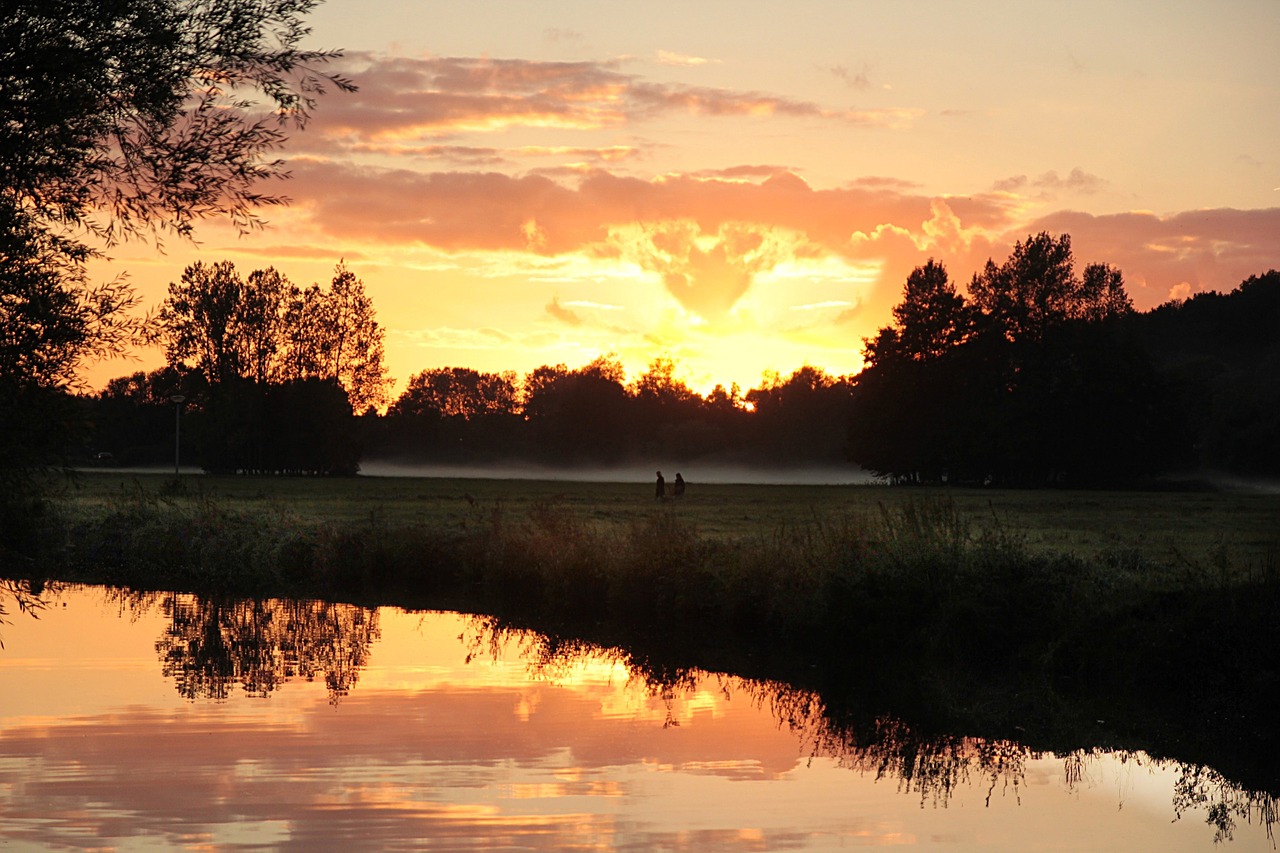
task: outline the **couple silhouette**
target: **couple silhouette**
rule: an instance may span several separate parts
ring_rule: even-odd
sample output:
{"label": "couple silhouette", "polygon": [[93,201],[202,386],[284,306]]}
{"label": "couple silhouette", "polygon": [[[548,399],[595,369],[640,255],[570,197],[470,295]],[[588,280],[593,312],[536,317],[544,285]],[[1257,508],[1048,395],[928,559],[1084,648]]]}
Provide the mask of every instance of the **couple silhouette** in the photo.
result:
{"label": "couple silhouette", "polygon": [[[667,497],[665,480],[660,470],[656,472],[655,499],[662,500]],[[677,498],[683,497],[685,490],[685,482],[681,474],[677,472],[674,483],[671,496]]]}

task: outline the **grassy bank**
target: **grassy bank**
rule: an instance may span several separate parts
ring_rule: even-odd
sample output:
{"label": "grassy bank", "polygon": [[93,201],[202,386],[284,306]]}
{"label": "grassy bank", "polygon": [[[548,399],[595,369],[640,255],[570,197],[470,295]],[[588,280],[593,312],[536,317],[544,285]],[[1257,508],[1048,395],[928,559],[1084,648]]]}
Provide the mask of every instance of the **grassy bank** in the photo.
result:
{"label": "grassy bank", "polygon": [[964,725],[970,733],[1012,737],[1033,723],[1046,749],[1082,737],[1213,764],[1259,789],[1276,790],[1277,611],[1280,600],[1280,558],[1274,539],[1277,498],[1245,495],[932,492],[878,488],[702,486],[682,502],[654,503],[644,485],[425,480],[198,480],[174,490],[166,479],[92,477],[63,501],[49,528],[45,562],[29,574],[146,588],[307,597],[495,614],[505,623],[621,648],[657,677],[690,665],[814,689],[851,718],[887,712],[926,726]]}
{"label": "grassy bank", "polygon": [[[939,496],[951,502],[975,532],[1013,531],[1030,552],[1091,558],[1125,553],[1155,562],[1200,561],[1226,551],[1231,559],[1259,559],[1280,546],[1280,493],[1181,491],[1146,492],[895,488],[871,485],[838,486],[699,483],[694,479],[686,497],[670,508],[707,539],[767,535],[782,527],[841,514],[864,515]],[[516,518],[549,504],[576,521],[603,530],[622,530],[657,509],[650,482],[575,482],[535,480],[391,477],[315,478],[186,476],[175,490],[171,473],[86,472],[61,485],[62,503],[72,515],[101,514],[137,498],[161,497],[173,508],[193,508],[209,500],[228,511],[288,518],[299,526],[345,526],[373,521],[391,526],[457,527],[473,520],[475,506],[498,507]]]}

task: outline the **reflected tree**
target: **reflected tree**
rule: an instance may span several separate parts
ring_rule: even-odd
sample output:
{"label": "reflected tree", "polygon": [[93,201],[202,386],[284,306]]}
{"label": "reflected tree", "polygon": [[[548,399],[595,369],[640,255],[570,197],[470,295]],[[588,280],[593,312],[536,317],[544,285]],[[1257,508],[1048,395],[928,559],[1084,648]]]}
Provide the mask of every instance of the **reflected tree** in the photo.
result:
{"label": "reflected tree", "polygon": [[727,700],[737,694],[771,713],[780,725],[797,734],[811,758],[833,758],[839,766],[897,784],[899,792],[920,797],[920,803],[944,808],[964,787],[983,786],[988,807],[996,793],[1011,794],[1019,804],[1031,762],[1054,758],[1062,762],[1062,780],[1068,791],[1078,791],[1090,776],[1091,764],[1110,757],[1122,763],[1176,771],[1172,804],[1175,821],[1202,809],[1218,843],[1232,839],[1239,821],[1260,825],[1274,843],[1274,828],[1280,815],[1280,799],[1269,792],[1248,790],[1215,770],[1198,764],[1151,757],[1142,752],[1091,747],[1062,751],[1037,749],[1008,738],[984,738],[924,730],[896,716],[863,713],[828,701],[818,692],[781,681],[744,678],[658,662],[626,647],[608,647],[580,638],[537,632],[513,625],[496,616],[471,618],[461,639],[468,650],[467,662],[484,656],[496,660],[514,651],[527,662],[531,676],[553,682],[570,676],[586,659],[616,663],[626,667],[630,683],[642,685],[649,695],[666,702],[669,713],[663,726],[678,725],[670,711],[679,696],[705,690],[711,681]]}
{"label": "reflected tree", "polygon": [[163,610],[170,623],[156,645],[164,676],[173,678],[178,692],[186,699],[227,699],[236,683],[250,696],[265,698],[293,678],[309,681],[323,678],[333,704],[349,693],[367,662],[371,646],[380,637],[377,610],[327,602],[280,599],[254,600],[230,600],[174,593],[164,601]]}
{"label": "reflected tree", "polygon": [[1275,843],[1274,828],[1280,815],[1280,800],[1265,793],[1243,790],[1214,769],[1200,765],[1180,764],[1178,777],[1174,787],[1174,808],[1176,817],[1180,819],[1191,809],[1203,809],[1207,812],[1205,822],[1215,829],[1214,842],[1219,843],[1233,839],[1238,819],[1250,823],[1256,822],[1266,827],[1268,839]]}
{"label": "reflected tree", "polygon": [[[47,608],[51,596],[55,595],[62,585],[51,582],[27,580],[0,579],[0,625],[6,624],[8,614],[7,601],[12,601],[20,613],[36,618]],[[4,649],[3,636],[0,633],[0,649]]]}

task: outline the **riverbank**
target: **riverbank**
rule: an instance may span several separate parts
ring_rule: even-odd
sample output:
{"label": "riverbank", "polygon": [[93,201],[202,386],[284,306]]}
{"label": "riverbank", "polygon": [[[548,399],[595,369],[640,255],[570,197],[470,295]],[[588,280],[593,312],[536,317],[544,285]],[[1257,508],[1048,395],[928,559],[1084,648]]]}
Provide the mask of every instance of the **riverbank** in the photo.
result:
{"label": "riverbank", "polygon": [[[356,513],[350,491],[340,501],[348,517],[326,516],[329,481],[311,481],[312,507],[267,496],[277,482],[242,480],[235,485],[258,494],[218,495],[138,485],[102,500],[67,500],[50,516],[43,559],[21,573],[29,577],[251,596],[277,595],[491,614],[500,624],[533,628],[550,637],[616,647],[659,681],[689,666],[787,683],[822,694],[830,715],[855,730],[887,713],[918,726],[998,738],[1033,738],[1035,748],[1068,750],[1088,744],[1138,749],[1213,766],[1254,790],[1279,791],[1274,710],[1280,691],[1275,659],[1280,580],[1277,556],[1242,518],[1244,545],[1222,536],[1198,558],[1188,543],[1164,556],[1135,542],[1055,553],[1035,531],[1022,531],[991,513],[975,516],[953,495],[881,488],[870,501],[865,493],[725,490],[714,505],[718,514],[771,517],[708,532],[698,523],[715,493],[682,503],[638,502],[631,486],[582,487],[476,484],[442,504],[431,497],[440,483],[397,484],[375,501],[367,492]],[[1186,505],[1134,495],[1132,505],[1171,508]],[[1133,512],[1109,524],[1155,525]],[[1087,513],[1077,505],[1073,525]]]}

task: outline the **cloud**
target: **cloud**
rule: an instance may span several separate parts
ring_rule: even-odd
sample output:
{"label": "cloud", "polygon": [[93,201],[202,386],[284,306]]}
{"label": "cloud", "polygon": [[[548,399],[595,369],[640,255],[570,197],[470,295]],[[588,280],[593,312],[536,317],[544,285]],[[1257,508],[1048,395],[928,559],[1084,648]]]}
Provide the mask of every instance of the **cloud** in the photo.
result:
{"label": "cloud", "polygon": [[489,349],[495,346],[504,346],[515,342],[515,338],[505,331],[489,327],[479,328],[455,328],[444,327],[432,329],[389,329],[387,333],[400,343],[423,348],[438,348],[450,350],[461,349]]}
{"label": "cloud", "polygon": [[[435,157],[442,138],[468,133],[486,133],[525,128],[587,131],[619,127],[676,113],[708,117],[786,117],[838,121],[860,126],[899,129],[910,126],[924,111],[910,108],[842,110],[799,99],[759,92],[653,82],[623,71],[621,61],[584,61],[562,62],[466,57],[402,57],[352,51],[341,60],[342,70],[359,84],[360,91],[331,99],[293,146],[295,150],[328,153],[345,150],[360,153],[401,153]],[[684,56],[682,66],[704,60]]]}
{"label": "cloud", "polygon": [[558,297],[554,297],[550,303],[546,306],[546,310],[549,315],[561,322],[574,327],[578,327],[584,324],[582,317],[561,304]]}
{"label": "cloud", "polygon": [[1207,290],[1229,291],[1246,278],[1280,266],[1280,208],[1250,210],[1218,209],[1181,212],[1164,217],[1144,212],[1098,215],[1067,211],[1047,215],[1027,225],[1029,234],[1042,230],[1070,234],[1077,263],[1107,262],[1121,269],[1136,306],[1143,310],[1177,297]]}
{"label": "cloud", "polygon": [[719,64],[720,60],[711,59],[681,54],[664,50],[658,50],[656,56],[659,64],[683,67],[695,67],[710,64]]}
{"label": "cloud", "polygon": [[[575,255],[632,264],[657,275],[685,309],[707,320],[726,318],[760,273],[794,257],[836,257],[855,264],[878,264],[881,283],[859,310],[889,309],[896,302],[909,271],[931,257],[945,262],[956,280],[965,281],[989,258],[1002,260],[1017,240],[1042,230],[1073,235],[1078,262],[1106,261],[1123,269],[1140,307],[1158,304],[1179,283],[1230,290],[1244,278],[1280,264],[1280,214],[1276,211],[1195,211],[1164,218],[1140,213],[1100,216],[1062,211],[1027,222],[1019,201],[1001,193],[943,197],[924,194],[907,182],[876,178],[833,189],[814,189],[794,173],[758,165],[644,179],[592,168],[564,183],[542,174],[515,176],[492,172],[421,172],[315,161],[295,163],[294,193],[300,211],[336,240],[431,248],[446,252],[497,252],[532,260]],[[1037,178],[1038,182],[1092,185],[1091,175]]]}
{"label": "cloud", "polygon": [[691,177],[703,179],[748,180],[795,174],[794,168],[778,165],[739,165],[725,168],[696,170],[687,174]]}
{"label": "cloud", "polygon": [[856,72],[851,72],[847,67],[842,65],[833,67],[829,69],[832,74],[843,81],[851,88],[861,91],[868,89],[871,84],[868,74],[868,67],[864,64],[860,70]]}
{"label": "cloud", "polygon": [[576,44],[581,43],[584,39],[583,34],[575,30],[560,28],[549,28],[544,31],[544,37],[548,42],[555,43],[567,43]]}
{"label": "cloud", "polygon": [[1060,177],[1056,171],[1049,171],[1032,180],[1025,175],[1018,175],[996,181],[992,188],[997,192],[1020,193],[1029,188],[1043,191],[1042,196],[1063,192],[1082,195],[1095,194],[1107,185],[1107,181],[1095,175],[1087,173],[1077,166],[1065,177]]}
{"label": "cloud", "polygon": [[[645,180],[594,170],[570,186],[539,175],[517,177],[494,173],[420,173],[304,161],[294,169],[298,200],[325,232],[338,239],[430,247],[448,252],[494,251],[548,257],[573,253],[634,265],[657,276],[685,309],[709,321],[724,320],[760,274],[787,260],[830,256],[881,263],[889,274],[904,277],[929,248],[962,252],[983,230],[1010,225],[999,199],[964,198],[941,201],[901,191],[887,182],[833,190],[815,190],[794,174],[756,166],[726,171],[732,178],[674,175]],[[745,175],[769,172],[767,179],[753,183]]]}
{"label": "cloud", "polygon": [[[132,706],[63,718],[33,717],[0,729],[0,756],[5,764],[7,789],[0,804],[6,841],[20,845],[80,847],[87,838],[109,846],[182,845],[220,833],[274,838],[271,832],[287,832],[289,845],[301,849],[397,848],[427,837],[453,849],[473,849],[501,837],[524,849],[565,849],[585,837],[610,840],[618,822],[612,795],[641,800],[650,792],[623,773],[609,786],[602,783],[605,768],[661,765],[682,773],[731,780],[771,780],[796,769],[798,737],[765,714],[725,714],[719,710],[732,690],[749,694],[735,681],[717,691],[711,682],[698,693],[683,690],[661,703],[610,685],[563,686],[523,681],[464,687],[425,683],[414,689],[353,691],[337,710],[322,699],[296,698],[287,713],[227,713],[228,708],[195,702],[168,709]],[[664,715],[690,724],[711,702],[716,724],[700,726],[697,737],[672,738],[663,725]],[[628,824],[628,838],[645,847],[661,847],[663,824]],[[493,794],[486,801],[456,795],[459,778]],[[524,799],[512,778],[538,783],[536,800]]]}

